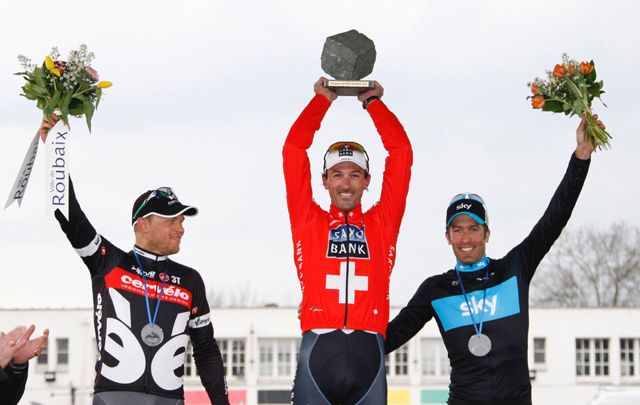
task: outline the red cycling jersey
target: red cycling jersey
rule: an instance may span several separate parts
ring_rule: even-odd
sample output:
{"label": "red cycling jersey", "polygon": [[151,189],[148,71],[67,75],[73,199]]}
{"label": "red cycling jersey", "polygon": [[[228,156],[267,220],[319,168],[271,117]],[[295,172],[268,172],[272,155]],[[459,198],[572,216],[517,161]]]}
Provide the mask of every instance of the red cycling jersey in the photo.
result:
{"label": "red cycling jersey", "polygon": [[413,156],[410,142],[400,122],[380,99],[367,105],[367,109],[380,135],[384,147],[389,153],[385,164],[380,201],[363,214],[360,203],[352,211],[344,212],[332,205],[328,213],[313,201],[309,159],[306,151],[310,146],[330,103],[323,95],[316,95],[293,124],[283,147],[283,163],[294,249],[294,259],[303,295],[300,320],[302,332],[318,328],[330,328],[364,330],[385,334],[389,316],[389,282],[395,259],[397,238],[404,210],[409,186]]}

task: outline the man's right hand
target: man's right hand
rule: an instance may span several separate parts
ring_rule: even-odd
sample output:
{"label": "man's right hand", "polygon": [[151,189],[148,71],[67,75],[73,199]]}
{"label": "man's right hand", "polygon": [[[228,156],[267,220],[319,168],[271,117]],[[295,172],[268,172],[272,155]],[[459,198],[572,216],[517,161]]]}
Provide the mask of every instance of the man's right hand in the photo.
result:
{"label": "man's right hand", "polygon": [[48,133],[53,126],[58,122],[60,118],[55,113],[53,114],[52,114],[48,117],[43,117],[41,125],[39,131],[38,131],[43,142],[45,144]]}
{"label": "man's right hand", "polygon": [[314,90],[315,94],[320,94],[324,96],[331,102],[332,102],[337,98],[337,94],[333,91],[323,86],[324,81],[329,80],[323,77],[320,77],[320,79],[314,83]]}

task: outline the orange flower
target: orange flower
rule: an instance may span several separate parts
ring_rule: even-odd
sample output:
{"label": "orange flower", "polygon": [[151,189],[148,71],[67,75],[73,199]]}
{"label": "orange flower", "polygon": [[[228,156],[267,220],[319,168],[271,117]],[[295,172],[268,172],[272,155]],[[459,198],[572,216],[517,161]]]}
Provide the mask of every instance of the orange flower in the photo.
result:
{"label": "orange flower", "polygon": [[533,97],[531,103],[533,108],[536,109],[540,109],[544,107],[545,101],[543,97],[539,95]]}
{"label": "orange flower", "polygon": [[580,70],[582,74],[589,74],[593,70],[593,66],[591,63],[587,62],[581,62],[580,65]]}
{"label": "orange flower", "polygon": [[566,67],[562,64],[558,64],[554,66],[553,74],[554,76],[560,78],[564,77],[567,72],[567,71]]}
{"label": "orange flower", "polygon": [[531,90],[532,94],[537,95],[541,94],[537,84],[535,83],[534,82],[531,86]]}
{"label": "orange flower", "polygon": [[570,73],[574,73],[575,69],[575,65],[571,64],[569,64],[568,67],[568,72]]}

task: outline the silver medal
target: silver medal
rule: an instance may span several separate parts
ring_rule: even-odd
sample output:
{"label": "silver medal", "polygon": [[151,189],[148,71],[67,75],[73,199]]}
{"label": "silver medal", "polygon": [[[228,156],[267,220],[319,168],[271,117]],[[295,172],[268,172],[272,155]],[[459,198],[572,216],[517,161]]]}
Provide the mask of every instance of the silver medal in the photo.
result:
{"label": "silver medal", "polygon": [[164,337],[162,329],[156,324],[149,323],[145,325],[142,329],[141,333],[141,337],[144,343],[149,346],[154,347],[162,343]]}
{"label": "silver medal", "polygon": [[491,341],[487,335],[481,334],[475,334],[470,337],[468,344],[468,348],[473,355],[478,357],[482,357],[486,355],[490,352],[492,346]]}

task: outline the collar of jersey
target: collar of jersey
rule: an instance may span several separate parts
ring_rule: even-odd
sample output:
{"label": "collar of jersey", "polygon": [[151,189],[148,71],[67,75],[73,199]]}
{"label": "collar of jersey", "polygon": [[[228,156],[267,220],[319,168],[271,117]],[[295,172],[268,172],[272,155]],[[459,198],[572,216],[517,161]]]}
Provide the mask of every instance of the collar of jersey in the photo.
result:
{"label": "collar of jersey", "polygon": [[162,261],[167,259],[169,257],[165,256],[160,256],[153,253],[147,251],[135,245],[134,244],[133,251],[134,251],[139,255],[148,259],[155,261]]}
{"label": "collar of jersey", "polygon": [[[349,217],[349,223],[356,222],[362,217],[362,208],[361,204],[359,204],[351,210],[346,212]],[[343,219],[345,215],[345,211],[339,209],[332,204],[331,203],[330,210],[330,214],[334,217]],[[344,222],[344,220],[341,221]]]}
{"label": "collar of jersey", "polygon": [[486,268],[490,263],[490,259],[486,256],[481,259],[471,264],[466,264],[459,262],[456,263],[455,270],[462,272],[473,272],[482,269]]}

